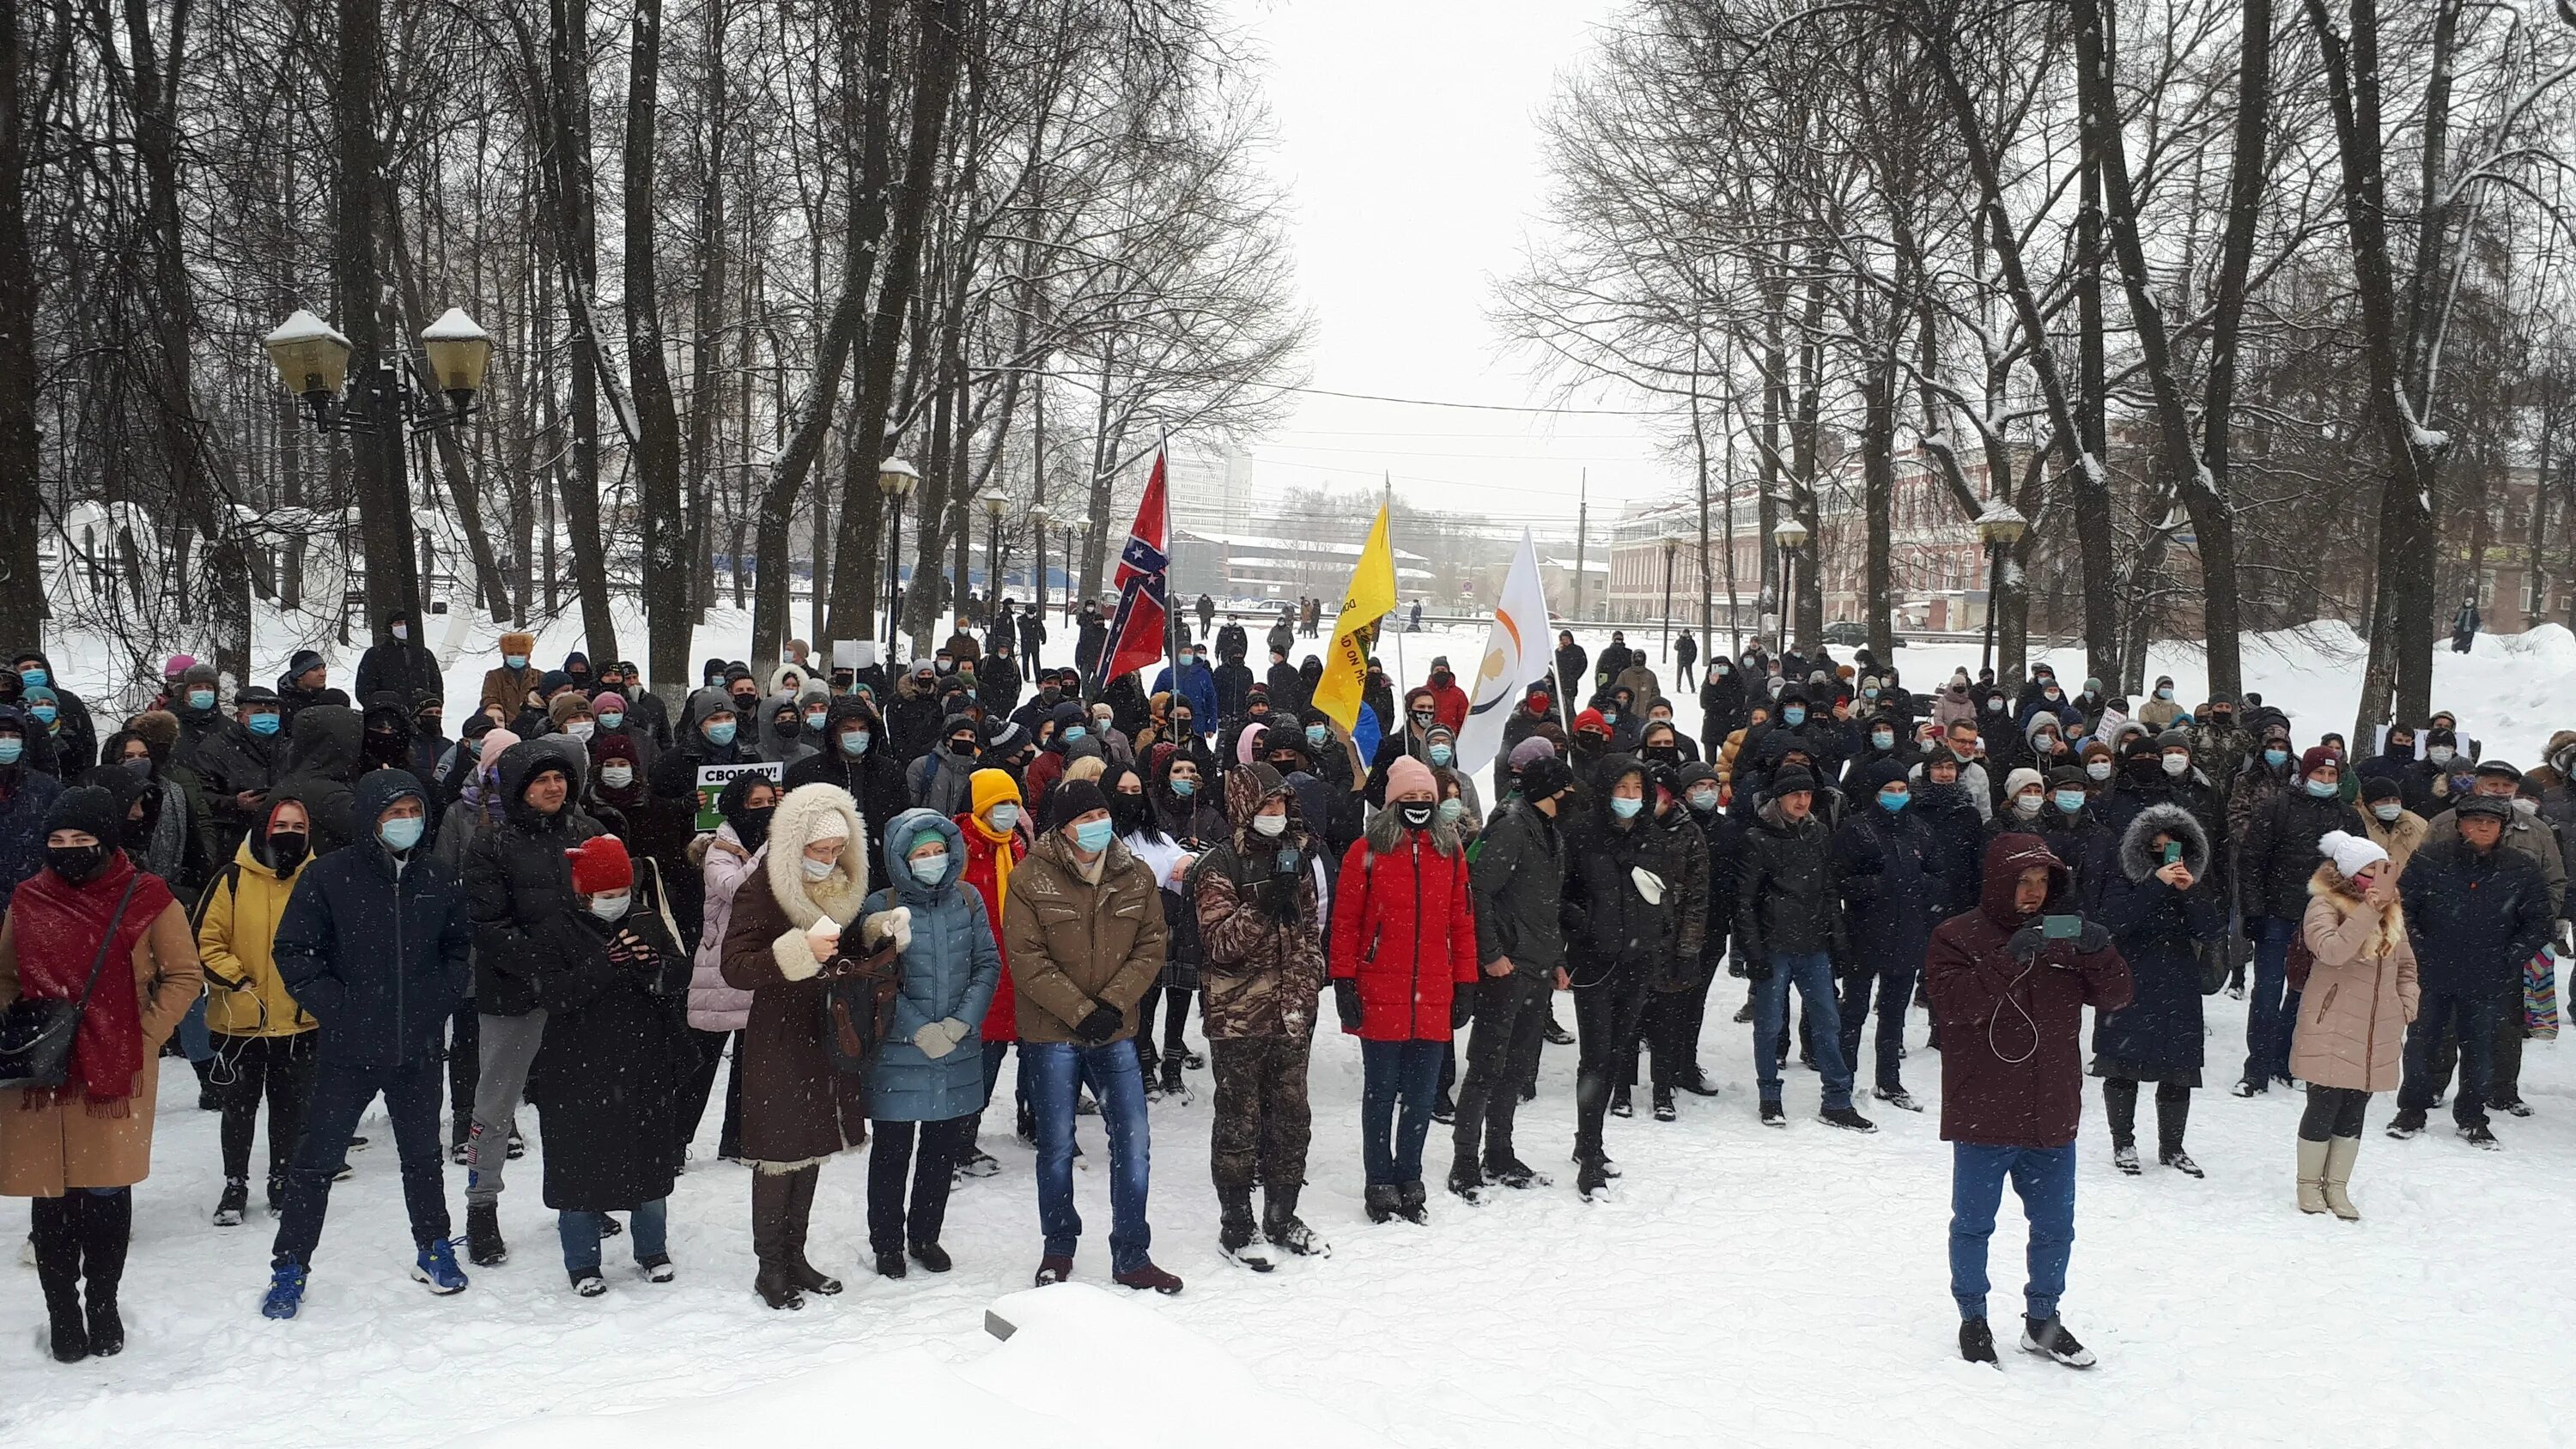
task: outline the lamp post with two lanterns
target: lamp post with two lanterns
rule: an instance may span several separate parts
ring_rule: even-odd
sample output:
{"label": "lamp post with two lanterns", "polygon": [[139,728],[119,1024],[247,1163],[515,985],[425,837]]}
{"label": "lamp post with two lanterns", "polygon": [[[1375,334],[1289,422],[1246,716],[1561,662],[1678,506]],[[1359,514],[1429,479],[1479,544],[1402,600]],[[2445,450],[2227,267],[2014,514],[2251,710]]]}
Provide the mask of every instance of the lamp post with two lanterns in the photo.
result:
{"label": "lamp post with two lanterns", "polygon": [[920,482],[917,468],[901,457],[889,457],[880,465],[877,480],[880,491],[890,506],[888,510],[890,528],[886,571],[887,581],[886,636],[888,678],[893,677],[897,622],[901,602],[900,563],[901,524],[904,504]]}
{"label": "lamp post with two lanterns", "polygon": [[1775,526],[1772,536],[1781,549],[1781,566],[1780,639],[1776,642],[1781,652],[1786,654],[1797,634],[1796,616],[1798,596],[1795,585],[1795,571],[1800,553],[1811,537],[1811,531],[1792,513]]}
{"label": "lamp post with two lanterns", "polygon": [[263,341],[285,389],[302,401],[317,429],[367,440],[358,450],[361,535],[371,613],[380,618],[398,608],[421,614],[420,584],[413,556],[413,517],[406,473],[406,433],[455,426],[473,415],[493,347],[489,336],[462,308],[450,308],[418,336],[440,401],[412,385],[407,371],[392,358],[362,358],[352,381],[353,347],[349,339],[309,310],[298,309]]}
{"label": "lamp post with two lanterns", "polygon": [[1977,521],[1978,533],[1988,549],[1984,637],[1981,653],[1981,671],[1992,668],[1995,643],[1998,582],[2006,554],[2027,532],[2028,520],[2009,504],[1999,498],[1988,505]]}

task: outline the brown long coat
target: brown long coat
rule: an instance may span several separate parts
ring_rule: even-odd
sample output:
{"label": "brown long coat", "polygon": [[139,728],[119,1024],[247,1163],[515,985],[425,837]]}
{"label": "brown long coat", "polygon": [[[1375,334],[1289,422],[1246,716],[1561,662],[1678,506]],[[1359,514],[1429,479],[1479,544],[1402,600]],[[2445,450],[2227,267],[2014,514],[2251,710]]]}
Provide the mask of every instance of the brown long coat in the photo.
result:
{"label": "brown long coat", "polygon": [[2399,909],[2391,907],[2384,922],[2380,910],[2335,888],[2341,878],[2332,862],[2325,862],[2310,883],[2311,899],[2301,926],[2314,963],[2302,996],[2290,1062],[2292,1074],[2304,1083],[2375,1092],[2393,1090],[2400,1086],[2404,1030],[2417,1014],[2419,998],[2417,964]]}
{"label": "brown long coat", "polygon": [[[130,1187],[149,1176],[158,1074],[158,1051],[201,992],[203,980],[192,931],[183,910],[175,902],[165,908],[133,948],[132,962],[140,1008],[144,1059],[127,1102],[126,1116],[93,1117],[79,1101],[28,1108],[26,1092],[0,1092],[0,1197],[59,1197],[72,1188]],[[0,919],[0,1008],[17,999],[19,973],[12,917]]]}
{"label": "brown long coat", "polygon": [[[846,791],[817,783],[790,792],[774,814],[768,841],[735,892],[719,965],[725,983],[753,995],[739,1047],[743,1086],[741,1145],[745,1160],[771,1171],[803,1167],[865,1143],[867,1108],[864,1074],[839,1072],[832,1065],[820,1028],[824,986],[807,945],[805,929],[824,914],[848,927],[867,896],[866,832]],[[841,812],[848,835],[837,872],[818,885],[804,882],[798,863],[820,815]],[[853,927],[844,944],[858,946],[863,929]]]}

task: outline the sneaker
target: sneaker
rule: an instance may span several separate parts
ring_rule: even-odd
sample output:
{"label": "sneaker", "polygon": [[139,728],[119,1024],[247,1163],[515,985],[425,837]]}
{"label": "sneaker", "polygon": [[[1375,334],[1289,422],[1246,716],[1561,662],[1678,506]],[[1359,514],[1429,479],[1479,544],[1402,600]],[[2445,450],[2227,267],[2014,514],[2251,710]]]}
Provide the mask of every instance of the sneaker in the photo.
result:
{"label": "sneaker", "polygon": [[1962,1320],[1959,1332],[1959,1343],[1962,1358],[1966,1361],[2000,1367],[1988,1321],[1981,1317]]}
{"label": "sneaker", "polygon": [[2519,1098],[2491,1103],[2493,1107],[2517,1118],[2527,1118],[2534,1115],[2534,1109],[2525,1101]]}
{"label": "sneaker", "polygon": [[600,1236],[604,1239],[613,1238],[623,1235],[624,1227],[614,1216],[603,1213],[601,1218]]}
{"label": "sneaker", "polygon": [[2265,1093],[2268,1089],[2268,1081],[2260,1082],[2248,1080],[2241,1080],[2230,1088],[2231,1094],[2239,1098],[2248,1098]]}
{"label": "sneaker", "polygon": [[1456,1105],[1453,1096],[1445,1092],[1438,1095],[1432,1109],[1433,1120],[1437,1123],[1445,1125],[1453,1124],[1456,1116]]}
{"label": "sneaker", "polygon": [[1892,1088],[1875,1088],[1872,1092],[1872,1098],[1898,1110],[1919,1113],[1925,1110],[1922,1104],[1902,1087]]}
{"label": "sneaker", "polygon": [[1293,1213],[1266,1218],[1263,1236],[1273,1245],[1292,1255],[1301,1256],[1328,1257],[1332,1254],[1329,1244]]}
{"label": "sneaker", "polygon": [[2125,1175],[2136,1176],[2142,1173],[2142,1165],[2140,1155],[2134,1145],[2115,1145],[2113,1156],[2115,1167]]}
{"label": "sneaker", "polygon": [[510,1161],[519,1161],[526,1155],[526,1142],[514,1122],[509,1133],[506,1149],[506,1158]]}
{"label": "sneaker", "polygon": [[1560,1046],[1575,1044],[1575,1037],[1556,1022],[1552,1014],[1548,1017],[1543,1033],[1546,1044]]}
{"label": "sneaker", "polygon": [[2197,1179],[2205,1178],[2206,1174],[2186,1152],[2180,1149],[2160,1153],[2161,1164]]}
{"label": "sneaker", "polygon": [[636,1265],[637,1273],[648,1282],[659,1284],[673,1282],[676,1276],[676,1269],[667,1255],[659,1255],[649,1258],[638,1259]]}
{"label": "sneaker", "polygon": [[1826,1109],[1820,1112],[1817,1120],[1844,1130],[1862,1134],[1875,1133],[1878,1129],[1875,1123],[1862,1116],[1853,1108],[1846,1107],[1837,1109]]}
{"label": "sneaker", "polygon": [[1165,1096],[1177,1096],[1186,1102],[1190,1097],[1183,1078],[1184,1059],[1166,1056],[1161,1065],[1161,1085]]}
{"label": "sneaker", "polygon": [[935,1274],[943,1274],[953,1269],[953,1261],[939,1244],[932,1242],[912,1245],[908,1250],[911,1258],[927,1272]]}
{"label": "sneaker", "polygon": [[450,1152],[451,1162],[455,1165],[463,1166],[468,1163],[469,1155],[469,1147],[467,1143],[460,1141],[451,1145]]}
{"label": "sneaker", "polygon": [[1481,1203],[1486,1187],[1486,1178],[1480,1169],[1471,1163],[1454,1163],[1447,1179],[1447,1190],[1472,1204]]}
{"label": "sneaker", "polygon": [[958,1175],[962,1177],[976,1178],[997,1176],[1000,1165],[995,1157],[979,1148],[975,1148],[959,1166]]}
{"label": "sneaker", "polygon": [[2088,1369],[2096,1363],[2095,1356],[2068,1332],[2059,1319],[2053,1317],[2046,1320],[2025,1319],[2025,1331],[2021,1345],[2024,1351],[2049,1357],[2060,1364],[2076,1369]]}
{"label": "sneaker", "polygon": [[2501,1144],[2494,1136],[2485,1122],[2459,1126],[2456,1133],[2462,1140],[2484,1150],[2496,1151],[2501,1149]]}
{"label": "sneaker", "polygon": [[497,1204],[469,1204],[467,1230],[468,1256],[476,1267],[491,1267],[506,1264],[508,1257],[508,1250],[497,1223]]}
{"label": "sneaker", "polygon": [[2388,1137],[2403,1140],[2414,1138],[2424,1130],[2426,1125],[2426,1113],[2421,1109],[2401,1108],[2388,1124],[2386,1130]]}
{"label": "sneaker", "polygon": [[1787,1125],[1787,1119],[1781,1103],[1774,1101],[1766,1101],[1761,1104],[1760,1113],[1760,1122],[1765,1126],[1783,1128]]}
{"label": "sneaker", "polygon": [[347,1150],[351,1152],[363,1151],[369,1146],[370,1140],[366,1135],[352,1135],[349,1140]]}
{"label": "sneaker", "polygon": [[1652,1110],[1653,1119],[1659,1122],[1673,1122],[1677,1120],[1677,1110],[1673,1099],[1668,1095],[1659,1095],[1655,1101]]}
{"label": "sneaker", "polygon": [[574,1270],[569,1276],[573,1289],[581,1297],[590,1298],[604,1295],[608,1286],[602,1273],[597,1268]]}
{"label": "sneaker", "polygon": [[414,1280],[429,1286],[434,1295],[447,1296],[464,1291],[470,1281],[456,1263],[452,1242],[441,1239],[420,1250],[411,1274]]}
{"label": "sneaker", "polygon": [[248,1190],[246,1178],[228,1178],[213,1215],[213,1225],[220,1227],[234,1227],[242,1224],[248,1201]]}
{"label": "sneaker", "polygon": [[1621,1118],[1633,1118],[1634,1110],[1629,1089],[1623,1087],[1614,1092],[1608,1110],[1610,1115]]}
{"label": "sneaker", "polygon": [[2226,993],[2231,999],[2243,1000],[2247,991],[2243,981],[2232,981],[2226,989]]}
{"label": "sneaker", "polygon": [[307,1271],[302,1264],[288,1262],[274,1266],[271,1285],[263,1299],[261,1311],[265,1318],[284,1320],[297,1317],[307,1281]]}
{"label": "sneaker", "polygon": [[1122,1286],[1139,1291],[1152,1291],[1165,1296],[1176,1296],[1184,1289],[1182,1280],[1148,1260],[1126,1272],[1113,1274],[1113,1281]]}
{"label": "sneaker", "polygon": [[1192,1051],[1184,1050],[1182,1054],[1182,1061],[1188,1069],[1193,1071],[1204,1070],[1206,1066],[1205,1058],[1199,1053]]}

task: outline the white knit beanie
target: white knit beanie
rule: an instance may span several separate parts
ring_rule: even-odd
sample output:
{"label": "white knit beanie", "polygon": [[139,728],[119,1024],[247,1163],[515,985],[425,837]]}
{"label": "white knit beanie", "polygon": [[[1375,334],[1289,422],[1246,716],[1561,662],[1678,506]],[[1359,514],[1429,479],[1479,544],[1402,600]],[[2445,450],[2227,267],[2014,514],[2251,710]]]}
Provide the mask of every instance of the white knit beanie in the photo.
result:
{"label": "white knit beanie", "polygon": [[2369,839],[2338,830],[2330,832],[2319,839],[2319,848],[2324,855],[2331,858],[2337,869],[2347,879],[2352,879],[2373,865],[2387,861],[2390,857],[2383,848]]}
{"label": "white knit beanie", "polygon": [[807,834],[807,843],[848,838],[850,832],[847,821],[840,811],[827,809],[818,813],[809,827]]}

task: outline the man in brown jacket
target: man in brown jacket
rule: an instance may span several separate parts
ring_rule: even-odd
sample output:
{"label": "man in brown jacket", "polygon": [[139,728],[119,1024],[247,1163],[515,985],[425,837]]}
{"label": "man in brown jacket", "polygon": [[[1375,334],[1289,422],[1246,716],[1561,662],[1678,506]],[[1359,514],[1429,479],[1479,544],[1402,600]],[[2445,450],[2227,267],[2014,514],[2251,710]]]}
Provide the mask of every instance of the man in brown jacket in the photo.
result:
{"label": "man in brown jacket", "polygon": [[1003,912],[1003,942],[1014,980],[1021,1066],[1039,1135],[1038,1182],[1044,1251],[1035,1281],[1041,1286],[1069,1279],[1082,1224],[1073,1198],[1072,1167],[1077,1089],[1087,1081],[1096,1096],[1108,1132],[1111,1170],[1113,1280],[1125,1286],[1176,1295],[1183,1282],[1150,1261],[1147,1210],[1149,1143],[1142,1079],[1133,1042],[1139,1001],[1158,980],[1166,960],[1167,930],[1153,872],[1117,841],[1106,799],[1091,781],[1066,781],[1049,789],[1039,841],[1014,869]]}

